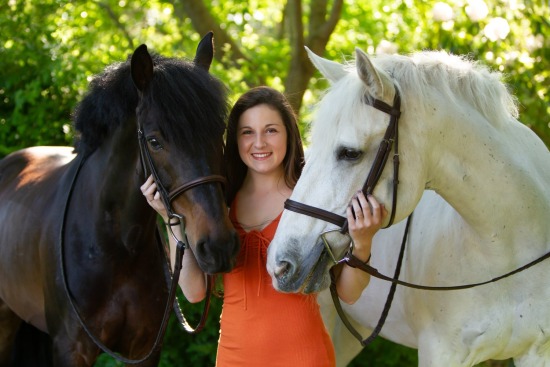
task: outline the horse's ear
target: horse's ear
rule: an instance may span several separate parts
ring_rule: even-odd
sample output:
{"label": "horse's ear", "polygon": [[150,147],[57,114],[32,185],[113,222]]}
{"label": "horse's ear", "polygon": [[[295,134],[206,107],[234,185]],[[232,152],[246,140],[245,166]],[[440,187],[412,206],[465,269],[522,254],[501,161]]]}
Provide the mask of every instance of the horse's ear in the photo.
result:
{"label": "horse's ear", "polygon": [[203,37],[199,44],[197,48],[196,55],[194,59],[194,63],[205,70],[208,71],[214,56],[213,31],[210,31]]}
{"label": "horse's ear", "polygon": [[133,54],[131,60],[131,73],[133,81],[138,90],[142,92],[147,88],[153,77],[153,62],[145,44],[143,44],[137,48]]}
{"label": "horse's ear", "polygon": [[372,63],[365,52],[358,48],[356,48],[356,66],[358,74],[361,79],[366,85],[369,89],[372,96],[379,98],[383,97],[383,83],[381,77]]}
{"label": "horse's ear", "polygon": [[347,75],[347,71],[345,70],[343,65],[323,58],[319,56],[314,53],[306,46],[304,46],[307,52],[310,59],[314,65],[321,73],[331,84],[336,82],[342,78]]}

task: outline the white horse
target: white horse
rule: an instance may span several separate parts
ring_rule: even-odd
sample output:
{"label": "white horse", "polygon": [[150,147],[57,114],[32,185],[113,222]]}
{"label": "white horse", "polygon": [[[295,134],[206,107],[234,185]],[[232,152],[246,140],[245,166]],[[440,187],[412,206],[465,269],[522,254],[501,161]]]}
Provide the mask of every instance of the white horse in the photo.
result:
{"label": "white horse", "polygon": [[[374,240],[371,265],[386,275],[393,276],[406,217],[414,211],[400,279],[429,286],[447,286],[482,282],[512,271],[550,252],[550,151],[534,133],[518,121],[515,101],[500,80],[500,75],[463,58],[436,52],[425,52],[410,56],[386,55],[371,59],[357,48],[355,65],[345,66],[310,54],[313,63],[332,84],[319,105],[313,127],[306,165],[291,200],[343,215],[352,196],[364,183],[390,119],[387,114],[365,102],[377,99],[391,105],[397,90],[401,96],[399,127],[399,183],[394,214],[396,225],[379,232]],[[389,340],[418,349],[419,365],[440,367],[472,366],[486,360],[514,358],[516,367],[550,366],[550,259],[502,280],[466,290],[430,291],[399,287],[381,335]],[[277,289],[288,292],[318,292],[329,285],[328,269],[334,264],[322,251],[321,233],[338,228],[334,224],[286,210],[283,215],[275,237],[269,248],[267,266]],[[363,328],[372,329],[380,316],[390,283],[373,278],[357,304],[344,308]],[[394,174],[390,156],[373,194],[391,211]],[[332,234],[330,241],[334,254],[343,255],[348,244],[343,236]]]}

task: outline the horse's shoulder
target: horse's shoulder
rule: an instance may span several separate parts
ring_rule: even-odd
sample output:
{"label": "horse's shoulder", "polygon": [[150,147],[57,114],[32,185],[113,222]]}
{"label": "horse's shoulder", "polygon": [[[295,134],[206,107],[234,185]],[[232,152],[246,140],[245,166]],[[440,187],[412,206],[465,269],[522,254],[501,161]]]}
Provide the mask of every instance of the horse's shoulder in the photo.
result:
{"label": "horse's shoulder", "polygon": [[6,156],[3,160],[8,160],[25,159],[29,160],[36,159],[43,159],[47,157],[60,158],[72,156],[74,149],[73,147],[63,146],[32,146],[15,151]]}
{"label": "horse's shoulder", "polygon": [[11,153],[0,161],[0,167],[4,177],[11,176],[9,173],[19,176],[25,176],[30,175],[35,176],[41,172],[43,173],[64,165],[71,161],[74,157],[74,148],[70,147],[44,146],[36,146],[19,150]]}

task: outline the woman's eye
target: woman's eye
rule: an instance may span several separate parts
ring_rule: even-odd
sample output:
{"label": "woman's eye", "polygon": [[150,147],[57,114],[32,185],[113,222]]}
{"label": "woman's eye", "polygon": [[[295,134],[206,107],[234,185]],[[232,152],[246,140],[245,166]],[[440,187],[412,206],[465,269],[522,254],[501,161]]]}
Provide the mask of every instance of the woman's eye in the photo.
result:
{"label": "woman's eye", "polygon": [[163,147],[161,143],[155,138],[149,138],[148,141],[149,144],[152,149],[156,151],[163,149]]}
{"label": "woman's eye", "polygon": [[362,151],[354,149],[348,148],[343,148],[341,149],[340,149],[337,156],[339,160],[343,160],[352,161],[358,160],[362,155]]}

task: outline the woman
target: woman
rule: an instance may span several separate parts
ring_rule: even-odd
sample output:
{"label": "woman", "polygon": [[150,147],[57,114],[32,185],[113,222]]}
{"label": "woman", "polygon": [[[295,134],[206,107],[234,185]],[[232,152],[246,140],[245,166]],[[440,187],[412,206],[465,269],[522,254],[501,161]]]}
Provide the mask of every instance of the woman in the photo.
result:
{"label": "woman", "polygon": [[[335,358],[332,343],[323,323],[315,295],[286,294],[275,291],[266,269],[267,248],[273,237],[283,210],[285,200],[289,198],[301,172],[304,156],[296,118],[286,98],[276,90],[266,87],[257,87],[242,95],[233,107],[229,117],[226,147],[226,159],[228,180],[227,201],[230,206],[230,217],[240,236],[241,248],[235,268],[229,273],[223,275],[224,298],[217,358],[217,366],[297,366],[306,367],[335,366]],[[363,261],[369,261],[372,236],[380,227],[387,211],[372,198],[359,193],[353,200],[347,211],[350,232],[355,244],[354,255]],[[205,297],[205,279],[191,252],[187,251],[184,256],[184,266],[180,283],[184,294],[190,302],[199,301]],[[369,275],[345,265],[338,271],[337,286],[341,299],[349,303],[354,303],[368,283]],[[167,221],[167,217],[151,177],[141,188],[148,201]]]}

